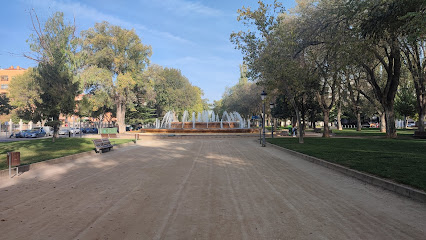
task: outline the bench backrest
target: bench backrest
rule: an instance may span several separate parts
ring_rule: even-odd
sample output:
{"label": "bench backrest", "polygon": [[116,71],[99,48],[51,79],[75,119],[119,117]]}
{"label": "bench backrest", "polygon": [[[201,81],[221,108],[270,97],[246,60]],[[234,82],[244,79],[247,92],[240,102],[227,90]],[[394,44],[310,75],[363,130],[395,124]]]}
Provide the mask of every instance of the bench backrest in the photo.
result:
{"label": "bench backrest", "polygon": [[100,147],[104,145],[103,140],[101,139],[94,139],[93,142],[96,147]]}
{"label": "bench backrest", "polygon": [[102,144],[105,145],[111,145],[110,141],[108,140],[110,139],[102,138],[104,139],[100,139],[102,140]]}

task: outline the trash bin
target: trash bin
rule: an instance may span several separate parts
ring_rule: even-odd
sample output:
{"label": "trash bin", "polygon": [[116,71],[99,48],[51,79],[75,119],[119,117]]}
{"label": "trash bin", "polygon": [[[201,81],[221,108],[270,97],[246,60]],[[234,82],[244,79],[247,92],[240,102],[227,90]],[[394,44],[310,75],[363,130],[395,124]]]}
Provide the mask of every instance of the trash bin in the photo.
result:
{"label": "trash bin", "polygon": [[[20,152],[7,152],[7,163],[9,170],[9,177],[12,177],[11,173],[12,167],[18,166],[20,165]],[[16,174],[17,176],[19,171],[18,167],[16,167]]]}
{"label": "trash bin", "polygon": [[20,152],[7,152],[7,165],[12,167],[13,166],[19,166],[20,164]]}

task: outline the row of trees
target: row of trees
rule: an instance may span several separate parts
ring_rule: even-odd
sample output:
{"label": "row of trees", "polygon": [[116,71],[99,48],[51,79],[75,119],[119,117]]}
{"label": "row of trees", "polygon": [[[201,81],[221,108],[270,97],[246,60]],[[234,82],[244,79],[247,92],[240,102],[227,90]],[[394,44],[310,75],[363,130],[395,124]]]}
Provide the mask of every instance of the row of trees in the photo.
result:
{"label": "row of trees", "polygon": [[247,71],[247,65],[243,64],[240,67],[240,77],[238,82],[236,85],[226,89],[224,95],[223,93],[222,99],[218,101],[214,101],[213,105],[214,105],[213,111],[221,116],[222,116],[223,112],[231,110],[236,111],[243,117],[247,118],[260,112],[261,110],[261,101],[260,94],[262,91],[262,87],[252,82],[248,82]]}
{"label": "row of trees", "polygon": [[[168,110],[191,109],[201,111],[206,107],[206,100],[201,99],[203,94],[200,88],[191,85],[188,79],[181,74],[180,70],[153,65],[149,66],[149,59],[152,53],[151,47],[143,44],[134,30],[128,30],[105,22],[96,23],[94,27],[81,32],[81,37],[75,37],[75,26],[69,23],[65,23],[63,13],[58,12],[46,21],[43,29],[34,11],[31,15],[34,28],[34,34],[30,36],[29,41],[32,54],[24,55],[34,60],[38,63],[37,67],[30,69],[25,74],[15,78],[10,87],[10,97],[14,115],[27,120],[49,120],[46,124],[55,127],[55,136],[58,129],[60,115],[78,115],[82,117],[90,117],[102,119],[107,112],[112,112],[116,117],[120,132],[124,132],[126,128],[126,123],[134,123],[143,122],[161,115]],[[82,92],[83,96],[81,100],[75,101],[76,97]]]}
{"label": "row of trees", "polygon": [[[412,85],[416,92],[410,95],[416,98],[419,131],[424,131],[424,123],[426,108],[426,63],[425,59],[426,3],[421,0],[390,0],[386,1],[376,0],[357,1],[337,0],[299,0],[296,8],[287,13],[278,1],[270,5],[259,2],[259,9],[241,8],[238,18],[248,29],[231,34],[231,40],[242,52],[249,69],[248,76],[276,96],[282,95],[287,103],[291,106],[300,126],[304,126],[304,121],[309,111],[314,112],[315,104],[320,108],[324,123],[324,136],[329,137],[328,124],[330,120],[330,113],[337,108],[337,118],[341,117],[341,109],[347,104],[359,120],[366,104],[373,106],[382,119],[382,125],[389,138],[396,138],[395,117],[395,100],[398,93],[403,96]],[[298,141],[303,142],[303,133]],[[407,98],[396,98],[402,101]],[[313,99],[317,103],[312,105]],[[359,130],[361,125],[358,120]]]}

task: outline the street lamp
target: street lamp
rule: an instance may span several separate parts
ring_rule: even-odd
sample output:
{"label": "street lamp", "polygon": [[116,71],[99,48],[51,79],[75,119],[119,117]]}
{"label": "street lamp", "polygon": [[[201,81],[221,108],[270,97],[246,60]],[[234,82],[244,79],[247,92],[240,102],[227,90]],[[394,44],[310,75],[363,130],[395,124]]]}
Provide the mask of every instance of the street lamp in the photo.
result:
{"label": "street lamp", "polygon": [[272,102],[270,102],[271,116],[272,122],[271,127],[272,125],[271,131],[272,129],[272,137],[273,139],[274,126],[274,122],[272,112],[273,107],[274,109],[274,103]]}
{"label": "street lamp", "polygon": [[262,122],[263,134],[262,143],[262,147],[263,147],[267,146],[265,144],[265,101],[264,101],[267,94],[265,91],[262,91],[261,95],[261,99],[263,102],[263,115]]}

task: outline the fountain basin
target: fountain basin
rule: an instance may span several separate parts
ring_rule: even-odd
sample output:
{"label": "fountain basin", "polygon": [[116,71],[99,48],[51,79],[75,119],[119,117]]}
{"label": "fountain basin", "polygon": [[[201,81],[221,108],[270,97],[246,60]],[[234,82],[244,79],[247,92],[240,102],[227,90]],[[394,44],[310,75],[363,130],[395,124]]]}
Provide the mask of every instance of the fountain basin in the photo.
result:
{"label": "fountain basin", "polygon": [[[202,122],[195,122],[195,124],[191,123],[193,122],[184,122],[186,123],[178,122],[171,122],[170,130],[171,129],[193,129],[194,125],[195,125],[195,129],[220,129],[221,127],[221,126],[220,122],[208,122],[210,123]],[[232,128],[237,128],[239,127],[239,123],[237,122],[226,122],[221,125],[223,126],[222,129],[227,128],[225,129]]]}
{"label": "fountain basin", "polygon": [[247,128],[243,129],[233,128],[202,128],[192,129],[192,122],[191,124],[191,128],[177,128],[163,129],[151,128],[141,129],[137,131],[132,131],[132,133],[258,133],[260,129],[254,128]]}

